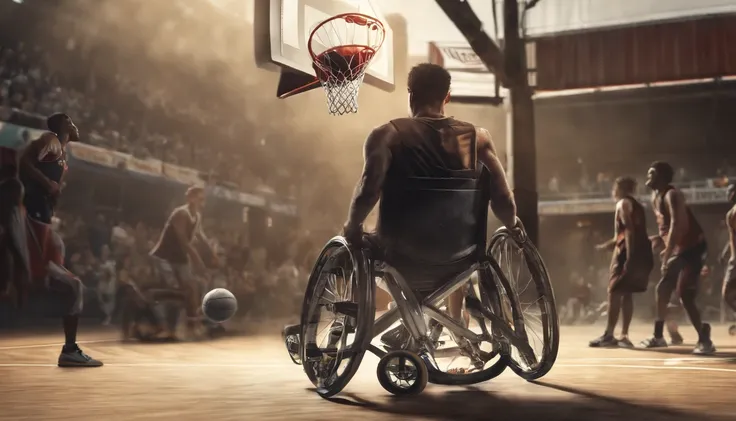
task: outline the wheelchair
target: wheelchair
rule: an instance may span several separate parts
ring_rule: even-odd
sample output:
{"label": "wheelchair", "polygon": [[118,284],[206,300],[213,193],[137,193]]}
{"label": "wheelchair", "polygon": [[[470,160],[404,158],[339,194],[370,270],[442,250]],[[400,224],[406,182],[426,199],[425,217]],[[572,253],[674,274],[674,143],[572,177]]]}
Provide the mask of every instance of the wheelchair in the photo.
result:
{"label": "wheelchair", "polygon": [[[292,361],[300,365],[320,396],[327,398],[341,392],[355,375],[367,351],[380,358],[377,369],[378,380],[385,390],[394,395],[415,395],[422,392],[428,383],[443,385],[468,385],[483,382],[499,376],[507,367],[524,379],[531,381],[542,377],[550,371],[557,357],[559,342],[559,324],[553,292],[546,267],[533,244],[528,241],[516,241],[508,229],[499,229],[486,241],[487,200],[474,185],[454,189],[425,179],[420,184],[396,193],[383,193],[379,216],[393,206],[412,206],[411,201],[426,211],[428,202],[434,207],[427,220],[414,223],[408,217],[392,222],[393,226],[384,226],[384,231],[395,238],[413,238],[416,244],[427,243],[428,238],[419,231],[435,213],[445,218],[442,237],[456,250],[474,242],[475,252],[426,288],[416,289],[417,282],[408,282],[396,260],[379,248],[351,245],[341,236],[330,239],[321,252],[310,276],[304,297],[300,324],[285,327],[282,336]],[[458,289],[464,292],[464,309],[471,321],[468,325],[452,318],[443,309],[444,302]],[[377,284],[387,290],[393,299],[393,307],[376,318],[375,297]],[[372,341],[397,324],[406,334],[389,346],[381,337],[381,345]],[[448,213],[452,206],[462,205],[464,197],[466,208],[481,208],[471,216]],[[467,369],[448,368],[459,359],[469,361]],[[531,323],[540,326],[538,333],[530,329]],[[456,236],[455,227],[468,235]],[[330,315],[330,320],[322,321],[322,314]],[[526,312],[534,306],[537,314]],[[521,280],[521,271],[530,275]]]}

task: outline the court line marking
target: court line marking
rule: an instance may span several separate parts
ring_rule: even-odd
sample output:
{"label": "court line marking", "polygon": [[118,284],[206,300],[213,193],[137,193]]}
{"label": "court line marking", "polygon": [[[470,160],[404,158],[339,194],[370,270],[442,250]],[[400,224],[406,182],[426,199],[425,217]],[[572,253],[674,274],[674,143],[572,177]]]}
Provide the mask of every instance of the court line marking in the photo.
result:
{"label": "court line marking", "polygon": [[[49,343],[47,344],[40,344],[24,345],[10,346],[0,347],[0,351],[28,349],[63,346],[63,343]],[[100,340],[96,340],[82,341],[76,342],[81,345],[92,344],[104,343],[119,342],[121,339],[104,339]]]}
{"label": "court line marking", "polygon": [[[140,368],[238,368],[246,369],[273,368],[281,368],[291,365],[285,362],[278,364],[228,364],[194,363],[113,363],[105,364],[105,367]],[[705,371],[727,373],[736,373],[736,369],[709,367],[677,366],[667,365],[660,366],[644,365],[616,364],[565,364],[563,363],[553,366],[563,368],[621,368],[630,369],[663,370],[698,371]],[[40,368],[57,367],[57,364],[27,363],[10,363],[8,364],[0,364],[0,368]]]}
{"label": "court line marking", "polygon": [[721,372],[730,373],[736,373],[736,369],[719,368],[711,367],[701,367],[679,366],[666,365],[660,366],[629,365],[615,364],[566,364],[556,364],[552,367],[585,368],[615,368],[638,369],[667,370],[701,371]]}
{"label": "court line marking", "polygon": [[[130,368],[134,367],[149,368],[180,368],[184,367],[211,368],[243,368],[247,369],[268,368],[281,368],[290,365],[286,363],[280,364],[239,364],[183,363],[105,363],[104,367],[123,367]],[[29,368],[38,367],[57,367],[57,364],[33,363],[12,363],[4,364],[0,363],[0,368],[18,368],[25,367]]]}

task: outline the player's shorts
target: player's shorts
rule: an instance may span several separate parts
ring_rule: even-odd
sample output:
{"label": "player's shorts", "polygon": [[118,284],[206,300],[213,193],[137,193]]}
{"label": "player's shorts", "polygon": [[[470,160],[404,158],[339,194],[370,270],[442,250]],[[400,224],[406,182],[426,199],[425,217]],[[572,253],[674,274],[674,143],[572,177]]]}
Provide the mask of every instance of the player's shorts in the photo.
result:
{"label": "player's shorts", "polygon": [[166,260],[158,258],[155,258],[162,278],[166,285],[166,286],[175,288],[180,287],[185,287],[193,283],[195,280],[189,263],[172,263]]}
{"label": "player's shorts", "polygon": [[658,285],[658,288],[667,287],[677,291],[681,297],[683,291],[697,291],[698,286],[698,282],[701,276],[701,272],[707,257],[707,243],[703,241],[698,244],[685,250],[678,254],[671,257],[667,264],[667,267]]}
{"label": "player's shorts", "polygon": [[51,227],[52,224],[37,220],[29,215],[26,219],[27,231],[28,233],[27,238],[32,278],[36,281],[44,280],[48,277],[49,263],[63,267],[65,248],[60,236]]}
{"label": "player's shorts", "polygon": [[46,224],[51,224],[52,218],[54,214],[54,209],[53,205],[47,196],[40,194],[27,195],[24,198],[24,205],[27,215],[34,220]]}
{"label": "player's shorts", "polygon": [[624,269],[626,266],[626,255],[624,250],[615,257],[610,269],[609,292],[636,293],[646,292],[652,268],[652,264],[642,262],[638,265],[630,265],[625,272]]}

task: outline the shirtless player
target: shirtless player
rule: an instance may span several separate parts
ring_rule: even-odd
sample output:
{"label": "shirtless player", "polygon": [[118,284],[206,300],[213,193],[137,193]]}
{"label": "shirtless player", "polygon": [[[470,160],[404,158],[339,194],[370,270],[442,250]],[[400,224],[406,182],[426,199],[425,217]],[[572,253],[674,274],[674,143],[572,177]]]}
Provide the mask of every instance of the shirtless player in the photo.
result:
{"label": "shirtless player", "polygon": [[179,287],[185,295],[185,307],[188,320],[188,326],[191,334],[196,337],[200,331],[201,321],[199,315],[202,293],[199,283],[193,273],[193,269],[202,273],[206,268],[204,261],[193,244],[196,238],[210,249],[210,258],[213,264],[217,264],[215,253],[211,250],[209,241],[203,232],[201,225],[201,211],[204,205],[205,193],[203,187],[190,187],[186,193],[187,204],[176,208],[168,219],[157,243],[149,254],[159,259],[161,272],[168,282]]}
{"label": "shirtless player", "polygon": [[[606,330],[602,336],[590,342],[590,347],[610,347],[614,346],[633,347],[628,335],[633,315],[633,294],[646,291],[650,273],[653,267],[653,255],[651,245],[646,230],[646,222],[644,208],[633,196],[636,189],[636,181],[628,177],[621,177],[615,180],[612,194],[616,204],[614,223],[614,239],[595,247],[600,250],[614,250],[610,268],[610,281],[608,295],[608,317]],[[623,311],[621,339],[614,338],[614,332],[621,310]]]}
{"label": "shirtless player", "polygon": [[[475,167],[474,157],[490,171],[490,205],[497,218],[516,235],[524,235],[516,214],[516,205],[490,135],[485,129],[445,116],[445,105],[449,101],[451,77],[447,70],[437,65],[424,63],[413,67],[408,75],[409,106],[411,118],[393,120],[373,130],[367,138],[364,148],[364,168],[351,202],[348,219],[344,227],[344,235],[349,241],[362,242],[363,223],[380,198],[384,188],[395,184],[399,185],[408,177],[445,177],[448,171],[466,170]],[[463,292],[459,291],[451,296],[448,304],[450,315],[457,320],[461,320]],[[399,330],[396,335],[384,336],[383,341],[392,347],[396,347],[403,333]],[[381,215],[384,219],[390,215]]]}
{"label": "shirtless player", "polygon": [[674,173],[672,168],[667,162],[655,162],[649,167],[646,185],[653,190],[653,208],[659,228],[659,236],[664,244],[664,249],[661,253],[662,277],[656,288],[656,319],[653,337],[642,342],[642,346],[649,348],[667,347],[667,344],[663,337],[664,324],[667,316],[669,300],[676,289],[681,302],[698,335],[698,341],[693,352],[697,354],[709,354],[716,351],[710,337],[710,325],[702,322],[701,314],[696,304],[696,298],[699,278],[707,253],[707,246],[703,231],[687,205],[683,194],[671,185]]}
{"label": "shirtless player", "polygon": [[[736,312],[736,184],[729,184],[727,193],[729,202],[732,203],[732,207],[728,212],[726,216],[726,224],[729,234],[729,241],[720,258],[724,261],[727,259],[727,266],[723,283],[723,299],[732,311]],[[730,258],[727,257],[730,252]]]}

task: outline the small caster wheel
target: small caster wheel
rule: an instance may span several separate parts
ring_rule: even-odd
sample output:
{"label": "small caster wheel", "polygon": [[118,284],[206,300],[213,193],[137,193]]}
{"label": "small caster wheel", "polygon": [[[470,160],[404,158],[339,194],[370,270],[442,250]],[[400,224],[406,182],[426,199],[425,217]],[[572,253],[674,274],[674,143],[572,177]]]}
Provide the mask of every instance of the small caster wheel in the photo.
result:
{"label": "small caster wheel", "polygon": [[417,354],[408,351],[401,350],[390,352],[380,359],[377,369],[377,373],[378,381],[385,390],[394,395],[399,396],[404,396],[417,395],[425,389],[428,381],[428,372],[424,363]]}
{"label": "small caster wheel", "polygon": [[729,335],[734,336],[736,336],[736,323],[735,325],[731,325],[729,328]]}
{"label": "small caster wheel", "polygon": [[301,347],[299,338],[301,333],[301,325],[291,325],[287,326],[283,329],[282,336],[288,353],[293,363],[297,365],[301,365]]}

